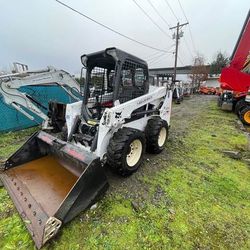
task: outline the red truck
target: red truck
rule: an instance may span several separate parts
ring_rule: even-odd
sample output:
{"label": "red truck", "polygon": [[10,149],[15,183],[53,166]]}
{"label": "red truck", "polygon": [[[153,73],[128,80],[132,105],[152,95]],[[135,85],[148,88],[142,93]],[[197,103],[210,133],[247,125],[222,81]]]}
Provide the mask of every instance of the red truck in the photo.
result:
{"label": "red truck", "polygon": [[218,105],[224,110],[233,110],[239,117],[242,122],[247,125],[250,125],[250,10],[249,10],[245,21],[238,39],[234,49],[231,57],[229,66],[222,69],[220,80],[220,86],[223,91],[218,100]]}

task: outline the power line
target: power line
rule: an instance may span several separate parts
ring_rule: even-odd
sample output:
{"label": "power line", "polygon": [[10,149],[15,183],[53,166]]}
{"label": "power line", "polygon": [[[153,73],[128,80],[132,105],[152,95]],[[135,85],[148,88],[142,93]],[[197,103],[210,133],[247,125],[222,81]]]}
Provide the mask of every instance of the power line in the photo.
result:
{"label": "power line", "polygon": [[167,55],[168,54],[165,54],[161,55],[156,58],[154,58],[156,59],[148,63],[150,64],[151,64],[151,65],[156,63],[160,61],[161,60],[163,60],[161,59]]}
{"label": "power line", "polygon": [[145,57],[146,62],[147,61],[150,60],[151,57],[153,57],[158,54],[162,52],[156,51],[158,52],[156,52]]}
{"label": "power line", "polygon": [[179,20],[177,16],[176,16],[171,6],[167,0],[164,0],[165,2],[168,6],[172,13],[175,17],[178,22]]}
{"label": "power line", "polygon": [[[150,63],[152,66],[156,64],[154,63],[157,63],[161,61],[165,55],[162,56],[158,58],[160,59],[156,60],[155,61]],[[172,57],[174,54],[173,52]]]}
{"label": "power line", "polygon": [[[162,52],[158,51],[154,53],[145,57],[145,60],[148,61],[154,59],[152,58],[156,58],[154,57],[158,54],[159,57],[159,53],[162,54]],[[168,52],[163,52],[166,53],[171,54],[172,52],[170,50],[173,48],[174,44],[173,44],[167,49],[168,48],[164,49],[169,51]]]}
{"label": "power line", "polygon": [[183,37],[186,47],[188,50],[192,58],[193,58],[193,55],[189,46],[186,39],[185,40],[185,36],[183,36]]}
{"label": "power line", "polygon": [[165,53],[160,53],[162,54],[155,56],[157,57],[151,58],[152,59],[148,60],[148,64],[149,62],[150,64],[154,62],[156,60],[166,55]]}
{"label": "power line", "polygon": [[178,0],[179,5],[186,20],[187,23],[188,21],[188,19],[185,13],[181,3],[180,0]]}
{"label": "power line", "polygon": [[[156,58],[157,60],[159,58],[168,55],[165,53],[160,53],[160,55],[155,56],[152,58],[148,60],[150,64],[151,63],[154,62]],[[171,50],[175,45],[176,44],[172,44],[170,47]],[[172,51],[170,52],[169,50],[168,54],[174,54],[174,52]]]}
{"label": "power line", "polygon": [[147,16],[149,20],[151,20],[152,23],[164,34],[169,38],[171,39],[171,36],[164,31],[152,18],[140,5],[135,1],[137,0],[132,0],[137,6],[144,14],[145,15]]}
{"label": "power line", "polygon": [[[178,22],[179,20],[171,6],[169,2],[167,1],[169,0],[164,0],[166,4],[167,4],[170,9],[172,13],[175,17]],[[187,42],[184,36],[184,41],[187,48],[192,58],[193,56],[193,54],[191,52],[190,47],[189,47]],[[186,22],[188,22],[188,21],[185,14],[183,9],[179,1],[179,5],[181,6],[182,12],[183,12],[186,19]]]}
{"label": "power line", "polygon": [[195,52],[196,50],[196,49],[193,37],[190,26],[188,27],[189,29],[189,31],[191,39],[192,45],[194,49]]}
{"label": "power line", "polygon": [[[182,48],[180,46],[180,52],[178,56],[179,61],[182,63],[180,64],[184,66],[185,64],[183,62],[183,60],[181,60],[184,58],[183,53],[185,54]],[[188,64],[186,64],[186,65],[187,65]],[[182,58],[182,59],[181,59],[181,58]]]}
{"label": "power line", "polygon": [[181,62],[182,66],[184,66],[184,64],[180,57],[178,56],[179,61]]}
{"label": "power line", "polygon": [[[196,50],[196,48],[193,37],[191,30],[190,25],[188,27],[191,39],[192,45],[195,52]],[[179,5],[186,20],[186,22],[189,22],[184,10],[180,1],[181,0],[178,0]]]}
{"label": "power line", "polygon": [[166,19],[162,17],[162,16],[156,8],[152,3],[150,0],[147,0],[148,2],[154,10],[159,16],[163,21],[163,22],[167,24],[168,27],[170,27],[170,25],[166,20]]}
{"label": "power line", "polygon": [[143,42],[141,42],[137,40],[136,39],[123,34],[116,30],[104,24],[99,22],[92,18],[73,8],[66,4],[58,0],[55,0],[56,2],[65,7],[76,13],[89,20],[108,30],[133,42],[148,48],[158,51],[165,52],[165,53],[168,51],[154,47]]}

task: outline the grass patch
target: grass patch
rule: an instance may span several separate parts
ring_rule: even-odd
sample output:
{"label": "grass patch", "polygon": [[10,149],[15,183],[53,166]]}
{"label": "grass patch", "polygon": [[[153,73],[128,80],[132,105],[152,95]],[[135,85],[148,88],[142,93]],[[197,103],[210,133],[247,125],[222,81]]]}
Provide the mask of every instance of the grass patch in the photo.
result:
{"label": "grass patch", "polygon": [[[249,167],[244,161],[231,159],[223,154],[221,150],[237,150],[246,151],[247,141],[246,135],[241,131],[237,130],[234,122],[235,116],[230,113],[225,113],[217,109],[215,103],[205,110],[202,110],[199,116],[192,120],[188,131],[182,139],[168,141],[166,153],[172,155],[169,161],[164,160],[159,154],[158,158],[159,170],[148,176],[141,177],[141,180],[149,189],[148,199],[144,200],[137,213],[133,208],[129,199],[122,195],[114,193],[108,195],[99,203],[97,209],[82,213],[70,223],[65,226],[61,232],[53,241],[46,245],[44,249],[195,249],[250,249],[250,183]],[[14,209],[4,189],[0,189],[0,249],[33,249],[34,246],[29,235]],[[9,135],[0,136],[0,143],[11,144],[24,136],[13,133]],[[7,148],[3,154],[8,155],[13,148]],[[158,203],[152,202],[157,193]],[[134,192],[138,192],[135,186]]]}
{"label": "grass patch", "polygon": [[4,160],[5,159],[18,149],[24,142],[24,141],[30,137],[30,135],[37,131],[40,128],[36,127],[32,127],[32,128],[27,129],[16,132],[0,133],[0,143],[1,147],[0,152],[0,160]]}

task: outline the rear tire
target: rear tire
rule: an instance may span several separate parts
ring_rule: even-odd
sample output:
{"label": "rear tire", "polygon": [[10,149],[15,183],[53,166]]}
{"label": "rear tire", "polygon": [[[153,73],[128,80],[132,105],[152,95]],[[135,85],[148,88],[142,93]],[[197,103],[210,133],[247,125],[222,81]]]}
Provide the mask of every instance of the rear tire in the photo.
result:
{"label": "rear tire", "polygon": [[109,166],[113,169],[119,174],[123,176],[127,176],[138,170],[142,162],[145,151],[145,147],[146,141],[144,133],[136,129],[126,128],[122,128],[117,131],[110,140],[107,150],[107,162]]}
{"label": "rear tire", "polygon": [[247,106],[241,110],[239,114],[239,118],[242,122],[244,124],[250,126],[250,106]]}
{"label": "rear tire", "polygon": [[161,119],[162,118],[156,117],[158,118],[149,119],[145,130],[146,137],[147,143],[147,148],[146,146],[147,152],[152,153],[158,154],[159,153],[164,149],[165,143],[168,137],[168,125],[166,121]]}
{"label": "rear tire", "polygon": [[235,114],[237,114],[239,117],[239,114],[244,107],[246,107],[246,103],[244,99],[240,99],[240,100],[236,102],[234,110]]}

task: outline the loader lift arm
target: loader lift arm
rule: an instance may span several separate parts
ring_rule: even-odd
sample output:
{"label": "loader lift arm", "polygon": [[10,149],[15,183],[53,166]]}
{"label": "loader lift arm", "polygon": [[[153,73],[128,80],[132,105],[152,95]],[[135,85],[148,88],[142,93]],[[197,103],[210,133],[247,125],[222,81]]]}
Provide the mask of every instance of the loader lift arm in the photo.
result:
{"label": "loader lift arm", "polygon": [[[6,104],[10,105],[27,117],[28,119],[33,120],[35,119],[34,114],[41,118],[44,122],[43,125],[45,129],[48,125],[48,117],[45,111],[41,111],[46,109],[43,105],[27,94],[20,91],[19,88],[25,86],[46,86],[57,85],[61,87],[70,96],[76,101],[79,101],[79,96],[77,96],[71,91],[72,89],[80,93],[80,88],[79,84],[75,81],[71,75],[65,71],[56,69],[50,66],[46,69],[34,71],[24,71],[20,73],[17,73],[0,76],[0,93],[3,97]],[[32,114],[29,113],[25,110],[29,110]]]}

